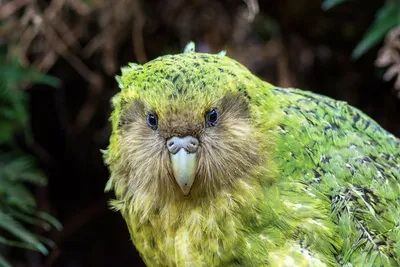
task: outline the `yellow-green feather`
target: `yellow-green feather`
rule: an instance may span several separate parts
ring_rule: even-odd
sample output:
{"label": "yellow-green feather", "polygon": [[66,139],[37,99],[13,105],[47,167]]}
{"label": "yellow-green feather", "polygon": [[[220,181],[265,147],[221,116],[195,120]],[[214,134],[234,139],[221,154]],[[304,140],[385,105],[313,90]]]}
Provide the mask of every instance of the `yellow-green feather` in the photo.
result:
{"label": "yellow-green feather", "polygon": [[[113,134],[105,157],[112,173],[108,187],[116,192],[117,199],[112,202],[114,207],[121,212],[126,221],[134,243],[148,266],[341,266],[398,266],[400,262],[400,215],[399,198],[400,148],[399,141],[362,113],[344,103],[310,93],[292,89],[277,88],[260,80],[237,62],[227,57],[188,51],[184,54],[163,56],[142,66],[132,65],[123,69],[118,81],[122,91],[113,99],[114,111],[112,115]],[[119,122],[124,104],[135,98],[154,100],[147,103],[162,119],[168,107],[180,104],[174,108],[188,109],[193,108],[191,99],[198,99],[196,106],[205,107],[212,105],[215,98],[230,92],[241,92],[248,98],[253,126],[257,130],[255,134],[259,137],[265,164],[251,177],[238,177],[234,187],[222,188],[214,197],[197,199],[183,198],[178,201],[157,202],[146,192],[130,195],[125,178],[120,176],[121,163]]]}

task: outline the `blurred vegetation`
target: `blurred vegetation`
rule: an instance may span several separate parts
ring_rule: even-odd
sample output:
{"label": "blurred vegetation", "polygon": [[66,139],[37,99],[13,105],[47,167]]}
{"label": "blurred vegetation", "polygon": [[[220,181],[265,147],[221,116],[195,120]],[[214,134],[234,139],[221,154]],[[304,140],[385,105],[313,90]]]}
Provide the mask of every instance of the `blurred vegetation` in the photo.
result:
{"label": "blurred vegetation", "polygon": [[[362,38],[362,40],[358,43],[357,47],[353,51],[352,56],[355,60],[364,54],[375,45],[382,41],[382,40],[388,33],[391,30],[400,24],[400,1],[396,0],[388,0],[376,13],[375,18],[372,24]],[[338,5],[351,0],[324,0],[322,4],[322,8],[326,11]]]}
{"label": "blurred vegetation", "polygon": [[[303,88],[348,102],[364,111],[389,131],[400,137],[400,98],[395,97],[400,94],[400,5],[398,0],[264,0],[89,0],[2,0],[0,4],[0,45],[8,47],[3,56],[0,67],[0,210],[17,222],[6,225],[18,225],[11,230],[0,223],[0,237],[6,238],[3,255],[15,256],[18,266],[29,267],[143,266],[130,241],[126,226],[119,214],[108,211],[107,200],[111,197],[103,192],[108,175],[99,150],[107,147],[110,130],[109,120],[110,109],[109,99],[119,90],[114,79],[120,68],[130,62],[144,63],[161,55],[180,52],[189,41],[195,41],[199,52],[216,52],[226,50],[228,56],[239,61],[261,78],[279,86]],[[48,240],[42,238],[44,232],[40,229],[59,224],[35,209],[35,202],[62,222],[64,229],[60,232],[53,230],[47,235],[56,245],[46,257],[28,250],[10,249],[10,244],[45,252]],[[48,176],[48,186],[40,189],[31,185],[45,185]],[[57,76],[61,83],[47,75]]]}
{"label": "blurred vegetation", "polygon": [[375,45],[382,41],[382,40],[388,33],[391,30],[400,24],[400,1],[388,1],[376,12],[375,19],[371,26],[367,31],[360,42],[354,50],[352,54],[352,58],[358,58],[364,54]]}
{"label": "blurred vegetation", "polygon": [[[51,241],[33,232],[32,226],[38,226],[48,231],[52,226],[61,229],[60,223],[48,214],[37,210],[35,197],[27,185],[47,186],[47,179],[38,168],[34,158],[22,150],[15,138],[18,133],[24,133],[25,142],[32,142],[29,121],[29,114],[27,108],[27,94],[21,89],[28,83],[45,83],[54,86],[58,85],[58,80],[28,68],[22,67],[17,61],[9,60],[0,55],[0,170],[0,243],[7,254],[7,247],[17,247],[39,251],[44,254],[48,253],[46,245],[50,246],[54,245]],[[0,267],[11,267],[10,263],[6,260],[4,252],[0,252]]]}
{"label": "blurred vegetation", "polygon": [[[388,68],[383,78],[385,81],[389,81],[397,76],[394,86],[397,90],[400,90],[400,26],[400,0],[387,0],[381,8],[376,11],[375,18],[371,25],[353,51],[351,57],[355,60],[359,58],[373,47],[380,43],[385,36],[387,36],[385,45],[381,49],[374,64],[378,67]],[[326,11],[340,4],[351,0],[323,0],[322,8]],[[400,91],[397,93],[400,99]]]}

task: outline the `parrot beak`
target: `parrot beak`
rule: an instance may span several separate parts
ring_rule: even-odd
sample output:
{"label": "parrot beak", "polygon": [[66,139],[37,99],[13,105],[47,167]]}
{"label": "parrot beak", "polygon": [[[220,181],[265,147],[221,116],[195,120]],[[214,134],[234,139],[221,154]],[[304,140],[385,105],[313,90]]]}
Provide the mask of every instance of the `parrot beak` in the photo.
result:
{"label": "parrot beak", "polygon": [[189,136],[183,138],[177,137],[170,138],[167,142],[167,147],[170,152],[171,161],[174,177],[177,183],[180,187],[184,195],[188,195],[194,182],[195,177],[196,165],[196,154],[199,142],[196,138]]}
{"label": "parrot beak", "polygon": [[196,153],[189,153],[183,149],[180,149],[176,154],[172,154],[171,157],[172,167],[174,175],[176,181],[180,187],[184,195],[188,195],[189,194],[194,181],[196,166]]}

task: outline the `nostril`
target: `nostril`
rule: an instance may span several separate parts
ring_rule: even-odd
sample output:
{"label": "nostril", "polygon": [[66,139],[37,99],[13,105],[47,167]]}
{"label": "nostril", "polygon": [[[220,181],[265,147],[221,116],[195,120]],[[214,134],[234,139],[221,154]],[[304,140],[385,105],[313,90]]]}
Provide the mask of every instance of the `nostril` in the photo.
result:
{"label": "nostril", "polygon": [[187,143],[186,147],[187,151],[190,151],[188,152],[192,153],[196,152],[199,145],[199,141],[195,138],[190,136],[185,138],[186,140],[186,145]]}
{"label": "nostril", "polygon": [[172,152],[176,149],[176,142],[173,140],[169,140],[166,145],[169,151]]}
{"label": "nostril", "polygon": [[196,140],[192,141],[190,143],[193,148],[197,148],[199,144],[200,143]]}
{"label": "nostril", "polygon": [[195,153],[197,150],[199,145],[199,141],[195,138],[191,136],[188,136],[184,137],[172,137],[166,142],[166,146],[169,151],[174,154],[176,153],[182,148],[188,152],[191,153]]}

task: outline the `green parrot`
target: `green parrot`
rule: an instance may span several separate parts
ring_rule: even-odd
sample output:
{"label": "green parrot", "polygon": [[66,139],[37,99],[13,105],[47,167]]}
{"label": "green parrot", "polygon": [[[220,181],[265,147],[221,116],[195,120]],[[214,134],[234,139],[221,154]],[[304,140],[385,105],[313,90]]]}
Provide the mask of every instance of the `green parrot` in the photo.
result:
{"label": "green parrot", "polygon": [[114,190],[117,199],[110,201],[114,209],[120,211],[127,224],[133,242],[147,266],[386,266],[400,266],[400,140],[357,109],[344,102],[302,90],[276,87],[259,79],[243,66],[222,53],[216,54],[198,53],[194,51],[194,43],[190,43],[182,54],[162,56],[143,65],[132,64],[122,69],[122,75],[116,78],[122,91],[113,98],[112,133],[109,146],[104,156],[111,174],[105,190]]}

